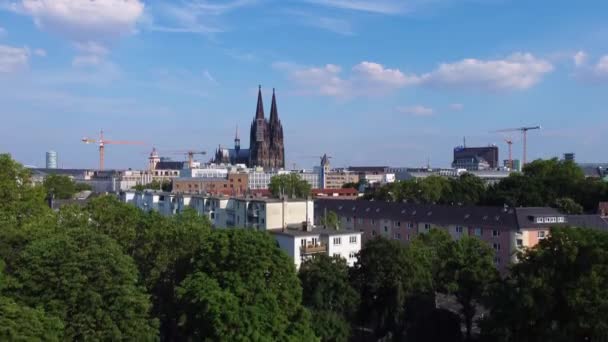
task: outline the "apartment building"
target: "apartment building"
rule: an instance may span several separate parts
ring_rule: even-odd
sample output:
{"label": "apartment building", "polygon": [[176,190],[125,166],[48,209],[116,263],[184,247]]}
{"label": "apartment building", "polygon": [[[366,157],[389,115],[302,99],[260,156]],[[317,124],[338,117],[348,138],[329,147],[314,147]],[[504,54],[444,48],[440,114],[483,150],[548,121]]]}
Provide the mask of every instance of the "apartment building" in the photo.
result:
{"label": "apartment building", "polygon": [[153,191],[126,191],[121,194],[121,200],[134,205],[145,211],[157,211],[163,215],[169,216],[181,212],[187,208],[191,208],[201,215],[208,217],[215,229],[243,228],[268,231],[275,239],[281,248],[293,259],[294,263],[298,268],[304,260],[318,254],[343,257],[349,265],[353,266],[361,246],[362,233],[358,231],[328,229],[312,226],[314,215],[314,205],[312,200],[300,199],[290,199],[282,200],[267,198],[215,196],[197,194],[157,192]]}
{"label": "apartment building", "polygon": [[535,246],[539,241],[547,237],[551,227],[570,224],[580,226],[608,230],[608,221],[597,215],[564,215],[552,208],[539,207],[525,208],[517,208],[462,206],[423,205],[374,201],[359,201],[319,199],[315,203],[315,222],[321,222],[322,217],[329,212],[336,212],[344,230],[363,232],[363,242],[378,236],[398,240],[406,244],[419,234],[423,234],[434,228],[446,230],[455,240],[465,236],[474,236],[488,243],[495,251],[494,261],[498,268],[504,271],[509,264],[516,261],[516,251]]}
{"label": "apartment building", "polygon": [[325,254],[331,256],[344,258],[349,266],[353,267],[357,259],[357,255],[361,248],[361,241],[362,233],[357,231],[349,230],[342,230],[319,228],[305,229],[288,229],[282,230],[275,230],[271,231],[281,248],[292,258],[297,270],[305,260],[309,259],[318,254]]}

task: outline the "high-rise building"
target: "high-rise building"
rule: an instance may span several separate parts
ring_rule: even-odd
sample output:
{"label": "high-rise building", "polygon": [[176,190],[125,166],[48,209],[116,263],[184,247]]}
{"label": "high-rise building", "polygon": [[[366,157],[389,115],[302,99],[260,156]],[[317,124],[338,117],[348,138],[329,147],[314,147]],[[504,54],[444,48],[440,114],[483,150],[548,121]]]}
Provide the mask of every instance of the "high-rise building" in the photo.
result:
{"label": "high-rise building", "polygon": [[56,169],[58,164],[57,163],[57,152],[51,150],[51,151],[46,152],[46,168],[49,169]]}
{"label": "high-rise building", "polygon": [[452,167],[470,170],[474,170],[495,169],[499,167],[498,154],[498,147],[494,145],[484,147],[469,147],[459,146],[453,149],[453,160]]}
{"label": "high-rise building", "polygon": [[569,161],[574,162],[575,160],[575,153],[564,153],[563,157],[564,161]]}

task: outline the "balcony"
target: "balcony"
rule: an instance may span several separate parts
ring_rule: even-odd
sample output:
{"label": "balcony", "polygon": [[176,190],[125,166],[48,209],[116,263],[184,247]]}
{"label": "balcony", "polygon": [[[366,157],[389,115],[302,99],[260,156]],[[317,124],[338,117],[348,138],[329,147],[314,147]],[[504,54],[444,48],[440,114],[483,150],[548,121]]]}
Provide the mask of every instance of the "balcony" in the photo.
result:
{"label": "balcony", "polygon": [[327,245],[325,244],[320,243],[320,244],[313,245],[315,244],[310,244],[303,246],[300,247],[300,251],[302,255],[307,255],[321,253],[326,253],[327,251]]}

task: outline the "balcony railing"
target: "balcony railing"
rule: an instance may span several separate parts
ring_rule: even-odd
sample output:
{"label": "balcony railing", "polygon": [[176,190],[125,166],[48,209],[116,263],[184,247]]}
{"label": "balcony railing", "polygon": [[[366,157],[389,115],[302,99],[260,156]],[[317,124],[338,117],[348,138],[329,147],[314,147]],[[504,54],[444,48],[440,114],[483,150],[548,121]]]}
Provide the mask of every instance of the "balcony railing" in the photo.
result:
{"label": "balcony railing", "polygon": [[326,253],[327,251],[327,245],[325,244],[315,244],[317,245],[312,244],[308,244],[300,247],[301,254],[307,254]]}

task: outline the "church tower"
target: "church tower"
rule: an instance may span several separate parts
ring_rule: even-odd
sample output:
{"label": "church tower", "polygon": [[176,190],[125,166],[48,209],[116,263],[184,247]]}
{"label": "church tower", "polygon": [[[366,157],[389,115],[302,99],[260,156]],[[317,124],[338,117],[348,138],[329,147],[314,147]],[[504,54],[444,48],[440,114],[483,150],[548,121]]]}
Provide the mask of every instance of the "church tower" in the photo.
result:
{"label": "church tower", "polygon": [[255,116],[251,125],[250,138],[250,151],[249,166],[252,167],[258,166],[268,168],[269,164],[270,145],[269,140],[268,123],[265,118],[261,90],[261,86],[259,86],[258,96]]}
{"label": "church tower", "polygon": [[285,166],[284,143],[283,130],[281,122],[278,116],[278,111],[276,101],[276,97],[274,87],[273,92],[270,113],[269,129],[270,143],[270,167],[275,168],[284,168]]}

